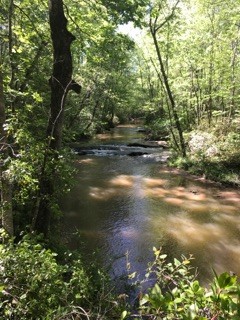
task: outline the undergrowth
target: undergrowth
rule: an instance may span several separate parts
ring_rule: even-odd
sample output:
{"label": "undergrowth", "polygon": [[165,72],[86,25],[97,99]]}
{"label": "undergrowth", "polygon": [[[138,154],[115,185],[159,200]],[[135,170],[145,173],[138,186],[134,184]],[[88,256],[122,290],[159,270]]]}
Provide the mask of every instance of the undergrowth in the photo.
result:
{"label": "undergrowth", "polygon": [[239,147],[240,143],[240,135],[236,128],[234,132],[232,128],[224,128],[217,126],[213,128],[203,131],[202,129],[193,131],[186,135],[187,151],[187,157],[183,158],[176,154],[170,159],[169,164],[186,170],[193,174],[202,175],[207,179],[213,180],[224,184],[239,187],[240,185],[240,151]]}
{"label": "undergrowth", "polygon": [[57,259],[57,254],[46,248],[40,243],[38,239],[26,234],[17,244],[10,240],[0,245],[0,319],[13,320],[41,320],[100,319],[114,319],[115,315],[120,312],[119,305],[115,300],[107,273],[93,264],[86,266],[82,257],[70,252],[65,252],[65,261],[59,263]]}
{"label": "undergrowth", "polygon": [[135,313],[125,310],[122,314],[122,319],[166,320],[170,319],[175,320],[179,319],[186,320],[225,320],[230,319],[235,320],[240,319],[240,286],[235,275],[231,275],[226,272],[218,276],[217,273],[208,288],[202,287],[197,279],[195,270],[191,267],[191,261],[192,257],[187,258],[183,256],[181,260],[175,259],[171,262],[168,262],[167,255],[160,250],[154,248],[155,260],[149,266],[144,281],[148,281],[155,278],[155,284],[149,287],[146,293],[143,292],[140,296],[138,309]]}
{"label": "undergrowth", "polygon": [[[115,293],[110,280],[106,273],[94,264],[88,267],[84,263],[84,257],[74,256],[70,253],[66,253],[65,262],[59,263],[57,259],[57,254],[38,243],[38,239],[26,235],[17,244],[10,240],[0,245],[0,318],[6,320],[93,320],[136,319],[149,320],[172,319],[207,320],[240,319],[240,286],[235,275],[224,273],[218,276],[217,273],[208,288],[202,287],[197,279],[196,271],[191,266],[192,257],[173,260],[169,262],[166,255],[159,249],[154,248],[155,260],[150,263],[143,280],[135,283],[140,289],[136,303],[127,302],[128,291],[120,295]],[[128,276],[132,279],[136,276],[135,271]]]}

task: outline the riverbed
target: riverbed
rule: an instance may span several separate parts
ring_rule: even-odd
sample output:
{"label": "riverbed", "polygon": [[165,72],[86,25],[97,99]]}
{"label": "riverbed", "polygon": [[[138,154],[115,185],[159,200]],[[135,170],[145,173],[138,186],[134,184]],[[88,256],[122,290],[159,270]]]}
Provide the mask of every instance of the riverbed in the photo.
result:
{"label": "riverbed", "polygon": [[[218,273],[225,271],[231,271],[240,276],[240,190],[224,188],[214,183],[207,181],[200,177],[195,177],[175,169],[170,169],[165,165],[170,152],[164,148],[143,148],[141,156],[129,156],[125,151],[129,143],[143,141],[143,135],[136,126],[120,126],[106,134],[99,135],[91,144],[92,148],[90,154],[78,155],[76,161],[76,185],[63,201],[62,207],[65,214],[64,224],[69,238],[68,246],[72,249],[78,249],[82,241],[84,245],[84,253],[97,252],[101,264],[109,268],[112,278],[120,278],[127,274],[126,265],[131,266],[131,271],[137,271],[142,277],[149,261],[153,259],[153,247],[161,248],[170,258],[193,255],[194,259],[192,263],[198,270],[200,280],[207,284],[213,277],[213,269]],[[78,234],[78,238],[71,236],[72,233]]]}

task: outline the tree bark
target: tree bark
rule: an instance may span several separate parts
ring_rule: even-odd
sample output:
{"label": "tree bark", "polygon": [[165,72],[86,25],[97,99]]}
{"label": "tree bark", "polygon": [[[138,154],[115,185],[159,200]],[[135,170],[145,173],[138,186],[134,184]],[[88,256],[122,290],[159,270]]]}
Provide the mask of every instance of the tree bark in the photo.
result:
{"label": "tree bark", "polygon": [[50,116],[47,131],[48,138],[51,138],[50,147],[54,150],[59,150],[61,146],[65,99],[69,90],[73,90],[78,93],[80,93],[81,87],[72,80],[72,66],[71,43],[76,39],[67,29],[67,20],[64,14],[63,5],[63,0],[50,0],[49,5],[49,13],[51,33],[53,48],[53,72],[50,81],[51,93]]}
{"label": "tree bark", "polygon": [[[64,13],[62,0],[49,0],[49,17],[51,33],[51,37],[53,46],[53,66],[52,75],[49,81],[51,91],[50,114],[47,127],[47,144],[41,172],[39,187],[39,193],[37,201],[36,211],[33,218],[32,229],[47,236],[49,230],[49,226],[51,218],[51,201],[53,197],[55,189],[55,166],[58,159],[58,152],[61,148],[65,101],[69,90],[73,90],[79,94],[81,90],[81,86],[76,83],[72,78],[72,66],[71,43],[76,39],[67,29],[67,20]],[[48,170],[46,173],[46,168],[48,165]],[[53,163],[50,165],[50,159]]]}
{"label": "tree bark", "polygon": [[231,102],[229,107],[229,111],[228,118],[229,124],[231,121],[235,111],[236,99],[237,86],[236,82],[236,70],[238,53],[239,41],[239,36],[240,26],[238,26],[238,35],[236,39],[232,41],[232,50],[231,69],[231,82],[232,86],[231,91]]}
{"label": "tree bark", "polygon": [[8,172],[5,163],[8,156],[7,134],[4,126],[6,121],[4,96],[3,89],[3,78],[0,64],[0,183],[1,181],[0,190],[0,200],[1,218],[2,226],[9,235],[12,236],[14,235],[13,219],[12,206],[12,187],[9,178]]}
{"label": "tree bark", "polygon": [[168,80],[167,70],[165,66],[164,65],[160,48],[157,39],[157,34],[159,30],[160,30],[174,17],[175,11],[179,3],[179,0],[176,0],[176,2],[168,16],[164,18],[164,19],[160,24],[159,19],[162,8],[160,4],[156,9],[157,9],[157,13],[154,17],[154,19],[151,15],[152,11],[151,9],[150,16],[149,27],[156,51],[160,68],[160,72],[162,76],[164,86],[166,90],[168,98],[170,102],[171,109],[173,116],[174,122],[178,133],[180,146],[180,150],[183,157],[186,157],[186,149],[181,124],[179,120],[178,113],[177,113],[175,100]]}
{"label": "tree bark", "polygon": [[167,74],[165,70],[160,50],[157,40],[156,34],[156,30],[152,29],[151,25],[150,24],[151,33],[154,43],[158,59],[160,66],[161,73],[163,78],[163,81],[170,103],[175,124],[178,131],[179,138],[182,156],[186,158],[186,151],[184,139],[182,130],[178,115],[176,110],[176,106],[172,91],[171,90],[168,79]]}

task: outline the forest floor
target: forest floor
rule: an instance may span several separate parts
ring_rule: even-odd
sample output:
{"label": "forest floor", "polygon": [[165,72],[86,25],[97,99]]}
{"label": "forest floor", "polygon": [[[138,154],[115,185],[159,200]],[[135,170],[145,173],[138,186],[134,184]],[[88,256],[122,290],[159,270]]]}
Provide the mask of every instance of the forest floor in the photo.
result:
{"label": "forest floor", "polygon": [[225,187],[229,187],[240,188],[240,160],[237,159],[228,161],[226,160],[217,159],[213,161],[211,160],[200,160],[196,161],[188,159],[183,159],[178,158],[169,160],[169,167],[173,167],[177,170],[181,170],[182,174],[190,174],[195,176],[199,179],[212,182],[212,183],[216,183]]}

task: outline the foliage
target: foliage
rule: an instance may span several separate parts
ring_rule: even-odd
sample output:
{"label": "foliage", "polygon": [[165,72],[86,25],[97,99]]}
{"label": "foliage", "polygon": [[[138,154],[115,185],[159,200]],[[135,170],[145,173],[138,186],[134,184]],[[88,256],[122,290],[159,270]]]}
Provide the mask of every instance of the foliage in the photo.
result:
{"label": "foliage", "polygon": [[188,171],[189,173],[204,177],[206,179],[221,183],[227,186],[231,186],[238,187],[240,186],[239,165],[239,154],[233,157],[230,156],[227,160],[222,160],[218,158],[214,159],[210,159],[204,158],[205,159],[194,157],[196,158],[190,157],[184,158],[180,157],[176,154],[171,157],[169,161],[169,165],[175,167],[183,169]]}
{"label": "foliage", "polygon": [[111,16],[117,21],[120,23],[125,23],[129,21],[133,21],[136,23],[135,24],[139,25],[144,13],[144,9],[148,2],[147,0],[137,0],[135,1],[129,0],[122,2],[118,2],[110,0],[101,0],[101,1],[109,11]]}
{"label": "foliage", "polygon": [[[20,242],[16,244],[11,241],[7,244],[1,244],[0,249],[0,267],[1,271],[0,280],[0,314],[2,319],[21,319],[25,320],[30,319],[70,319],[85,314],[84,316],[99,319],[105,319],[110,311],[112,315],[118,310],[117,302],[114,301],[109,284],[108,278],[105,273],[96,267],[96,264],[86,267],[81,257],[70,253],[65,253],[64,261],[60,264],[57,260],[57,254],[44,247],[40,238],[25,236]],[[5,237],[3,233],[0,236]]]}
{"label": "foliage", "polygon": [[[118,24],[133,21],[135,25],[147,27],[148,13],[144,9],[152,10],[152,17],[158,25],[156,41],[161,50],[163,65],[176,102],[176,111],[187,142],[188,158],[175,158],[175,164],[191,171],[222,182],[230,182],[240,186],[239,167],[240,120],[239,7],[239,0],[222,1],[204,0],[183,2],[138,0],[116,1],[109,0],[93,1],[73,1],[65,0],[65,8],[69,29],[76,39],[72,47],[74,79],[83,85],[80,97],[73,94],[68,95],[64,124],[64,146],[84,136],[91,136],[121,121],[128,121],[133,117],[144,117],[151,138],[156,139],[171,134],[176,143],[176,126],[159,70],[157,55],[148,36],[138,42],[138,49],[132,39],[118,32]],[[59,214],[58,202],[62,192],[68,190],[72,171],[69,150],[49,155],[45,164],[46,134],[50,100],[48,81],[52,64],[47,2],[36,0],[11,1],[1,0],[0,43],[0,67],[3,74],[5,119],[3,126],[7,136],[8,158],[3,158],[5,174],[11,186],[9,193],[13,205],[15,228],[17,236],[31,224],[39,192],[39,186],[43,175],[53,178],[58,186],[50,200],[53,217]],[[33,319],[37,317],[41,319],[69,319],[73,317],[114,318],[119,310],[115,310],[116,301],[112,298],[104,272],[84,267],[81,257],[74,259],[68,255],[62,265],[58,263],[56,254],[44,248],[39,238],[32,239],[25,237],[18,243],[2,244],[0,248],[0,280],[1,317],[8,319]],[[166,263],[165,256],[155,250],[156,260],[149,268],[146,280],[153,274],[157,282],[140,300],[139,314],[136,318],[151,319],[158,317],[169,319],[204,319],[217,317],[221,319],[237,319],[239,312],[237,304],[239,297],[239,287],[234,276],[226,274],[216,276],[211,289],[204,289],[190,273],[188,259]],[[171,14],[173,5],[182,4]],[[128,315],[124,311],[122,318]],[[6,140],[0,137],[1,142]]]}
{"label": "foliage", "polygon": [[[205,288],[198,282],[196,273],[191,266],[192,257],[172,260],[170,263],[166,255],[154,248],[155,260],[149,266],[142,284],[145,289],[139,296],[139,304],[136,311],[136,305],[131,304],[126,305],[125,300],[126,294],[117,296],[111,287],[108,277],[103,270],[99,269],[94,261],[91,265],[86,266],[81,256],[67,252],[64,253],[61,264],[58,260],[57,254],[44,247],[41,238],[27,235],[18,243],[11,242],[0,244],[0,314],[3,319],[21,319],[25,320],[36,319],[85,319],[131,319],[196,319],[200,320],[217,319],[239,319],[240,315],[239,301],[240,297],[240,286],[235,275],[231,275],[226,272],[220,275],[216,275],[209,287]],[[2,239],[6,239],[6,235],[2,231],[1,235]]]}
{"label": "foliage", "polygon": [[229,124],[222,122],[221,124],[217,124],[209,129],[205,130],[200,126],[198,130],[193,130],[188,134],[186,136],[186,141],[188,141],[189,153],[186,159],[173,155],[169,163],[171,165],[188,170],[191,173],[204,176],[205,178],[220,182],[229,185],[239,186],[240,184],[239,168],[240,162],[240,156],[238,147],[240,140],[240,136],[237,129],[234,124]]}
{"label": "foliage", "polygon": [[216,145],[216,139],[214,135],[205,131],[206,132],[202,132],[196,131],[197,132],[191,131],[189,140],[188,144],[190,151],[190,153],[194,155],[194,157],[201,157],[202,159],[205,157],[213,157],[219,153],[219,151]]}
{"label": "foliage", "polygon": [[[161,50],[164,64],[176,104],[176,110],[179,116],[180,123],[185,133],[198,130],[200,124],[203,132],[216,125],[225,127],[225,123],[231,126],[232,133],[236,133],[240,130],[230,124],[234,122],[239,123],[239,86],[237,85],[239,76],[239,28],[236,23],[239,16],[236,9],[240,2],[230,1],[227,6],[225,2],[203,1],[192,1],[182,2],[178,7],[174,15],[170,15],[171,7],[180,3],[179,1],[169,2],[150,1],[154,21],[159,24],[157,42]],[[145,34],[144,40],[140,43],[142,50],[142,64],[147,64],[149,69],[141,67],[141,76],[144,80],[143,87],[152,93],[151,100],[160,102],[151,104],[157,113],[160,105],[164,107],[165,113],[164,118],[171,122],[168,127],[170,135],[175,132],[173,116],[169,110],[169,105],[162,84],[164,79],[159,72],[159,66],[153,45]],[[155,118],[148,126],[155,133],[156,129]],[[217,153],[219,149],[210,149],[207,157]],[[218,140],[218,134],[212,132],[213,140]],[[170,19],[164,24],[164,17]],[[173,142],[177,142],[174,137]]]}
{"label": "foliage", "polygon": [[[50,90],[48,80],[51,74],[52,52],[47,3],[35,0],[29,5],[28,1],[9,1],[1,0],[1,45],[0,60],[3,76],[6,122],[4,126],[7,130],[10,158],[5,162],[13,194],[13,211],[15,219],[16,234],[27,229],[36,210],[39,197],[42,192],[40,185],[44,177],[53,175],[58,184],[56,192],[51,198],[53,213],[57,212],[59,196],[63,190],[69,189],[68,180],[72,171],[66,163],[68,158],[60,152],[57,162],[54,156],[46,156],[46,133],[49,114],[50,96]],[[135,106],[135,100],[131,95],[132,89],[128,83],[135,83],[135,72],[131,65],[131,54],[134,49],[134,42],[127,36],[117,32],[117,22],[137,18],[136,5],[129,1],[120,6],[110,1],[88,1],[71,1],[65,0],[64,7],[69,29],[76,39],[71,48],[74,67],[74,79],[82,85],[82,91],[80,97],[69,93],[65,114],[63,131],[64,135],[63,141],[65,145],[84,136],[92,136],[98,131],[102,131],[116,124],[119,117],[127,121],[130,116],[129,110]],[[144,5],[144,1],[138,0],[139,9]]]}
{"label": "foliage", "polygon": [[[148,286],[147,292],[140,295],[138,313],[130,316],[136,319],[181,319],[190,320],[196,319],[200,320],[217,319],[221,320],[225,319],[239,319],[240,315],[240,310],[239,306],[240,298],[240,286],[235,275],[231,275],[226,272],[219,275],[215,274],[214,279],[208,288],[201,286],[195,275],[191,266],[192,257],[187,258],[183,256],[181,260],[175,258],[172,262],[168,262],[166,255],[154,247],[155,260],[149,267],[145,276],[145,282],[149,283],[154,282],[154,285]],[[123,319],[132,313],[127,311],[121,315]]]}

